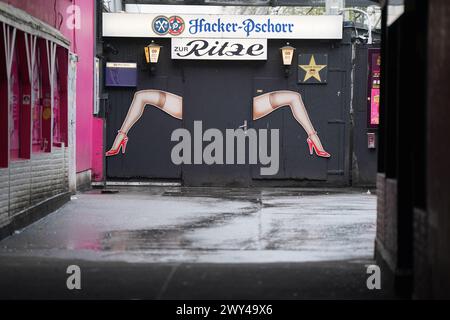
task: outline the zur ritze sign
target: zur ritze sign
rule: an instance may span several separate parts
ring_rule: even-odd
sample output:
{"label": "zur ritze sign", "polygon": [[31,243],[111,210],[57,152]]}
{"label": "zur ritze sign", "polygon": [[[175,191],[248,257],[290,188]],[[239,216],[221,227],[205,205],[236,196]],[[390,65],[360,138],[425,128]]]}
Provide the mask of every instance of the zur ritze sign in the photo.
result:
{"label": "zur ritze sign", "polygon": [[283,15],[208,15],[202,14],[194,15],[190,14],[182,15],[123,13],[103,13],[103,36],[108,37],[164,37],[203,38],[226,38],[279,39],[342,39],[343,19],[341,15],[319,15],[315,16]]}
{"label": "zur ritze sign", "polygon": [[171,58],[174,59],[212,60],[267,60],[267,39],[204,39],[182,38],[171,38]]}

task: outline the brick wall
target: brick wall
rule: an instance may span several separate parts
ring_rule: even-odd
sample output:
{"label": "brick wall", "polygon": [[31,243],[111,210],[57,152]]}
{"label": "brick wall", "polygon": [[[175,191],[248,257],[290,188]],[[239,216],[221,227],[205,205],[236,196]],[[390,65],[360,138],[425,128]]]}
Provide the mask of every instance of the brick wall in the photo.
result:
{"label": "brick wall", "polygon": [[68,148],[54,148],[51,153],[45,153],[33,154],[32,160],[22,160],[11,162],[8,168],[0,169],[0,228],[10,223],[12,219],[25,210],[45,200],[54,196],[68,191]]}
{"label": "brick wall", "polygon": [[385,240],[385,175],[381,173],[377,173],[377,221],[376,238],[379,242],[383,244]]}
{"label": "brick wall", "polygon": [[385,174],[377,174],[377,194],[378,198],[377,203],[377,230],[376,235],[377,253],[387,264],[393,273],[397,268],[398,243],[397,220],[397,180],[393,179],[385,178]]}
{"label": "brick wall", "polygon": [[386,258],[391,267],[397,266],[398,244],[398,226],[397,222],[398,216],[397,193],[397,180],[387,178],[385,183],[386,189],[385,188],[386,196],[385,209],[384,230],[385,234],[384,245],[386,252],[389,255]]}

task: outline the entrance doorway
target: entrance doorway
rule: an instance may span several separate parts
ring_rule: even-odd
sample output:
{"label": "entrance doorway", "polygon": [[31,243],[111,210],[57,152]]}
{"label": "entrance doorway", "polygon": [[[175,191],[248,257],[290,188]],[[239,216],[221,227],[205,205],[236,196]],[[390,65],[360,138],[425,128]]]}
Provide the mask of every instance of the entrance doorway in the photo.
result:
{"label": "entrance doorway", "polygon": [[[283,107],[254,122],[255,129],[267,128],[280,130],[280,167],[277,175],[269,176],[261,176],[259,166],[254,166],[252,172],[252,178],[256,180],[271,179],[318,181],[341,181],[345,183],[348,172],[345,167],[348,143],[345,143],[349,133],[346,132],[348,115],[345,111],[345,70],[328,72],[328,83],[324,85],[306,85],[289,87],[288,90],[300,93],[310,119],[326,150],[331,154],[331,158],[322,158],[310,154],[307,142],[307,134],[295,119],[289,106]],[[285,82],[281,78],[259,77],[253,79],[253,95],[255,96],[269,92],[287,89]]]}
{"label": "entrance doorway", "polygon": [[[252,79],[251,75],[252,67],[248,62],[234,61],[185,61],[183,66],[185,78],[184,113],[182,125],[192,133],[194,132],[194,121],[202,121],[203,131],[212,128],[218,129],[225,135],[226,129],[236,129],[244,125],[247,121],[247,126],[251,126],[252,112],[252,97],[250,93],[252,86]],[[182,171],[184,184],[189,186],[204,185],[249,186],[251,181],[251,173],[250,166],[246,160],[246,164],[183,165]],[[237,152],[235,142],[235,157]],[[204,142],[204,146],[210,142]]]}

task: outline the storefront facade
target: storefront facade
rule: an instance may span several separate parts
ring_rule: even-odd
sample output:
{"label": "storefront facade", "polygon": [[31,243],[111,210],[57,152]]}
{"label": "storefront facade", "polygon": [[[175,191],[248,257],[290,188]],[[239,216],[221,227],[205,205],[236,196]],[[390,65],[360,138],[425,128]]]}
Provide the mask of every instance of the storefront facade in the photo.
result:
{"label": "storefront facade", "polygon": [[[83,184],[91,185],[93,138],[95,129],[101,129],[97,135],[101,137],[102,119],[95,123],[92,115],[93,105],[94,20],[95,10],[94,1],[85,1],[78,5],[69,0],[51,2],[52,10],[48,10],[49,4],[48,0],[24,1],[0,1],[0,189],[0,238],[8,235],[52,211],[70,199],[70,195]],[[101,166],[102,152],[98,152],[100,163],[98,171],[101,175]]]}
{"label": "storefront facade", "polygon": [[[343,27],[342,16],[243,16],[143,14],[107,14],[103,16],[104,47],[114,48],[106,53],[104,91],[108,96],[106,115],[106,175],[109,180],[141,181],[146,180],[174,180],[190,186],[220,185],[237,186],[268,185],[350,185],[352,175],[351,144],[352,63],[352,30]],[[227,132],[232,129],[239,136],[239,128],[244,132],[245,148],[239,149],[239,137],[231,145]],[[284,65],[282,48],[294,49],[291,65]],[[155,44],[160,47],[157,63],[147,63]],[[173,133],[181,127],[190,133],[189,142]],[[144,48],[152,42],[147,56]],[[181,144],[186,142],[177,158]],[[239,160],[242,151],[246,155]]]}

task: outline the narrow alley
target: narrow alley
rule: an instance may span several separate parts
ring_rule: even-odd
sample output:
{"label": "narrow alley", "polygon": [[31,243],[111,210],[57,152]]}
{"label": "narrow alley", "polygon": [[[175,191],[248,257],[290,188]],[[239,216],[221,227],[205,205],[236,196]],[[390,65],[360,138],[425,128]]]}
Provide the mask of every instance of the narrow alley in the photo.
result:
{"label": "narrow alley", "polygon": [[[207,314],[184,312],[186,303],[194,308],[241,307],[232,315],[261,317],[262,307],[273,306],[273,316],[280,316],[282,311],[303,315],[304,300],[308,300],[370,300],[370,306],[361,313],[345,305],[345,316],[385,310],[378,300],[450,300],[450,148],[446,147],[449,135],[450,1],[394,0],[51,0],[0,0],[0,300],[37,300],[99,300],[150,300],[152,316],[161,310],[166,317]],[[312,302],[315,315],[325,309],[336,315],[336,308],[323,308]]]}
{"label": "narrow alley", "polygon": [[[71,201],[55,212],[0,242],[0,286],[11,288],[3,298],[123,298],[127,297],[144,298],[262,298],[292,299],[305,298],[376,298],[383,294],[370,292],[366,286],[366,266],[372,262],[376,220],[376,197],[361,190],[273,188],[269,189],[247,189],[156,187],[128,188],[116,194],[103,194],[96,189],[73,196]],[[66,267],[74,264],[80,266],[82,274],[82,290],[74,293],[66,289]]]}

